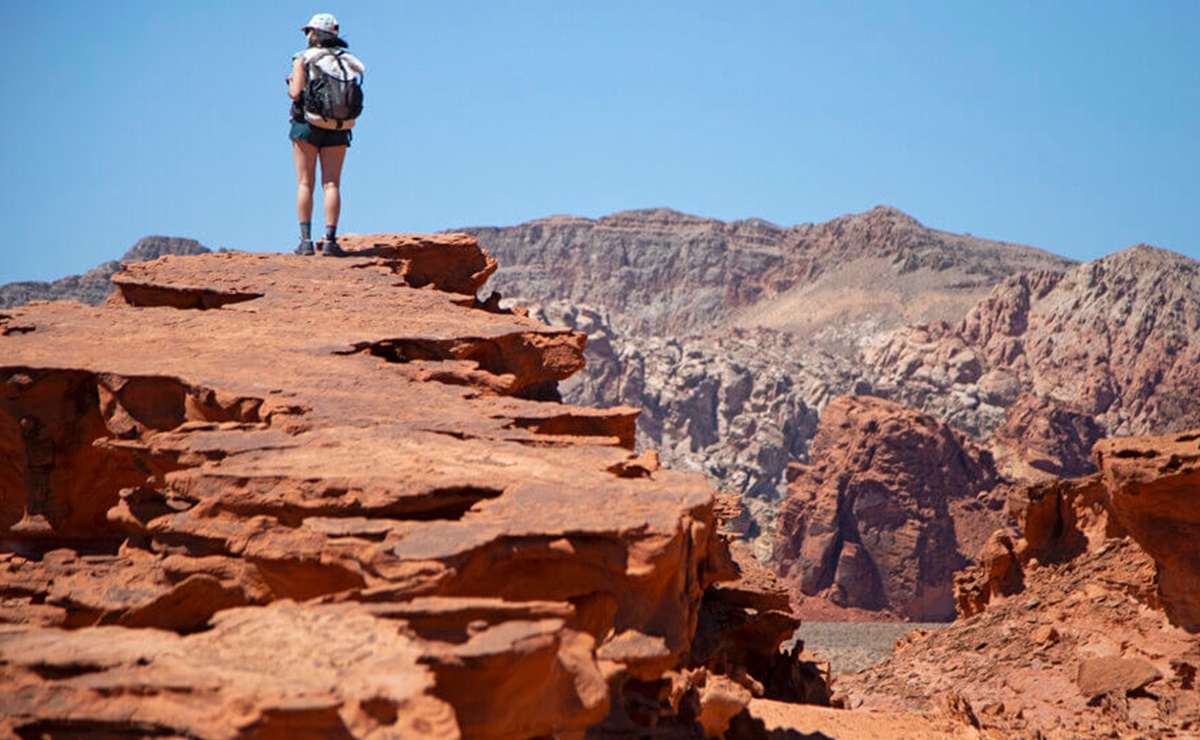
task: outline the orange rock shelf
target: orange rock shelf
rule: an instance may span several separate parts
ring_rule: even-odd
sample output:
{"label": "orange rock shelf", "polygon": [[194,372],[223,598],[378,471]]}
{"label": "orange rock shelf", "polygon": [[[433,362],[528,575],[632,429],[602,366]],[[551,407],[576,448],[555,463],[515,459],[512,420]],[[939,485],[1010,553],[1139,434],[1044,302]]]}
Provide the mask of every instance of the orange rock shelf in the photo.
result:
{"label": "orange rock shelf", "polygon": [[129,731],[211,737],[296,731],[507,737],[578,733],[604,719],[623,676],[646,671],[644,660],[620,646],[643,642],[660,646],[662,667],[681,668],[691,647],[706,586],[737,571],[717,531],[712,492],[701,477],[641,466],[632,454],[635,408],[581,409],[556,404],[556,383],[582,367],[585,335],[541,324],[473,298],[496,264],[467,236],[346,237],[346,259],[234,253],[168,258],[130,266],[113,278],[120,291],[103,307],[47,302],[0,313],[0,717],[0,726],[18,732]]}

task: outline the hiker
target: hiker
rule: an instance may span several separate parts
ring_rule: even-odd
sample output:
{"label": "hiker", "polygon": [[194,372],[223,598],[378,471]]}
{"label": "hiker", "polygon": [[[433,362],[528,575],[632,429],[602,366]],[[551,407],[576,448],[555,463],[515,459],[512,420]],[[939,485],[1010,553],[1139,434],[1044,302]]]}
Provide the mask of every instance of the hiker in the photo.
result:
{"label": "hiker", "polygon": [[[344,49],[349,45],[338,36],[339,28],[335,16],[319,12],[301,29],[307,37],[307,48],[293,56],[292,71],[287,79],[289,96],[292,100],[290,134],[298,183],[297,206],[301,237],[295,252],[301,255],[313,255],[315,251],[311,235],[311,225],[316,168],[319,159],[324,203],[325,237],[316,245],[324,256],[345,256],[337,241],[337,227],[340,211],[340,177],[345,156],[351,141],[351,129],[361,108],[361,88],[357,85],[364,72],[364,64]],[[355,109],[354,93],[358,95]]]}

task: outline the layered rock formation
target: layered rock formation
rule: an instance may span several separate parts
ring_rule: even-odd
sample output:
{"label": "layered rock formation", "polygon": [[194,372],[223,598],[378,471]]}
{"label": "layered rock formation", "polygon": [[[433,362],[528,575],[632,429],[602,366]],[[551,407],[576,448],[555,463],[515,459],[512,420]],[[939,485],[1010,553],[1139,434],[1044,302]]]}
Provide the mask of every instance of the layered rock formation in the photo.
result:
{"label": "layered rock formation", "polygon": [[[1127,537],[1155,561],[1154,595],[1146,598],[1161,605],[1172,622],[1192,632],[1200,632],[1200,549],[1195,546],[1200,530],[1200,432],[1195,431],[1178,434],[1101,440],[1093,449],[1100,472],[1090,476],[1028,486],[1015,491],[1010,506],[1025,535],[1013,548],[1012,570],[1019,574],[1022,563],[1034,560],[1043,563],[1066,562],[1082,554],[1099,549],[1111,538]],[[969,614],[981,611],[988,601],[988,593],[995,590],[995,574],[975,570],[963,575],[960,591],[960,609]]]}
{"label": "layered rock formation", "polygon": [[660,451],[667,466],[704,472],[715,486],[744,495],[744,511],[736,523],[762,559],[770,559],[779,504],[787,494],[787,465],[808,462],[818,415],[830,400],[841,395],[876,395],[900,402],[946,423],[992,453],[1000,476],[1010,482],[1092,472],[1091,445],[1106,435],[1159,432],[1200,424],[1195,399],[1200,397],[1196,262],[1144,246],[1079,266],[1040,251],[927,229],[905,214],[885,207],[821,224],[782,228],[758,220],[724,223],[659,209],[623,213],[596,220],[556,217],[509,228],[472,230],[506,262],[493,282],[548,321],[589,334],[585,369],[561,385],[565,400],[583,406],[625,405],[644,409],[637,422],[637,446]]}
{"label": "layered rock formation", "polygon": [[[1078,405],[1077,412],[1097,419],[1101,433],[1144,434],[1159,420],[1185,414],[1193,377],[1169,376],[1155,383],[1147,370],[1156,363],[1184,368],[1195,329],[1195,261],[1142,245],[1083,266],[1032,249],[935,231],[893,209],[882,207],[863,214],[785,229],[759,221],[725,223],[662,210],[626,212],[597,220],[558,217],[502,229],[474,229],[484,244],[506,261],[496,280],[505,293],[529,301],[561,301],[603,312],[612,342],[639,345],[642,336],[685,339],[688,335],[725,339],[731,327],[776,329],[797,340],[791,356],[799,360],[811,342],[853,355],[862,343],[875,340],[867,356],[869,385],[909,405],[935,414],[974,435],[988,435],[1024,391]],[[1126,399],[1149,384],[1158,388],[1157,401]],[[1081,371],[1094,380],[1070,391]],[[1080,442],[1085,462],[1092,440]],[[957,346],[944,340],[949,334],[960,338]],[[915,325],[892,338],[889,332]]]}
{"label": "layered rock formation", "polygon": [[102,733],[204,737],[325,735],[455,737],[578,736],[587,730],[636,734],[653,725],[718,734],[754,695],[790,700],[826,701],[823,679],[780,645],[795,626],[784,591],[720,536],[713,493],[702,477],[673,472],[633,453],[635,408],[588,409],[557,404],[557,383],[582,367],[583,334],[545,325],[474,297],[496,264],[468,235],[347,237],[348,260],[229,253],[164,259],[130,266],[113,278],[119,292],[103,307],[55,302],[5,310],[0,321],[0,728],[20,736]]}
{"label": "layered rock formation", "polygon": [[983,440],[990,440],[1003,469],[1014,479],[1078,475],[1092,471],[1090,448],[1100,437],[1171,432],[1200,425],[1200,264],[1179,255],[1142,244],[1063,273],[1036,272],[1008,279],[958,323],[927,324],[903,330],[863,352],[872,385],[881,393],[940,417]]}
{"label": "layered rock formation", "polygon": [[520,304],[538,304],[548,319],[586,332],[594,338],[582,377],[563,387],[566,399],[582,404],[628,404],[646,409],[639,419],[639,444],[660,450],[666,463],[706,472],[715,485],[744,495],[748,511],[743,526],[763,558],[769,557],[777,503],[786,492],[785,471],[789,463],[805,462],[819,411],[836,395],[874,392],[854,356],[862,342],[913,322],[935,319],[956,321],[1002,279],[1030,270],[1066,270],[1073,263],[1034,249],[934,231],[892,208],[880,207],[866,213],[786,229],[756,220],[726,223],[660,209],[621,213],[597,220],[557,217],[503,229],[472,229],[486,246],[504,259],[496,280],[505,294],[520,297]]}
{"label": "layered rock formation", "polygon": [[996,499],[988,495],[998,480],[989,454],[933,418],[882,399],[863,397],[840,397],[826,407],[813,442],[810,465],[793,465],[789,472],[791,495],[781,505],[775,552],[776,567],[791,587],[803,615],[808,598],[819,597],[806,613],[832,617],[819,602],[824,599],[837,606],[867,610],[916,621],[942,621],[954,617],[953,575],[968,563],[988,533],[1001,522]]}
{"label": "layered rock formation", "polygon": [[[775,502],[785,489],[784,469],[789,462],[804,461],[818,411],[834,396],[855,392],[860,368],[847,360],[866,336],[876,336],[907,322],[957,318],[1007,275],[1031,269],[1064,269],[1071,263],[1038,250],[931,230],[892,208],[882,207],[825,223],[782,228],[757,219],[728,223],[658,209],[626,212],[595,220],[558,216],[508,228],[471,229],[504,264],[492,283],[522,305],[546,303],[550,319],[592,335],[587,368],[565,390],[569,402],[585,405],[629,404],[646,410],[639,419],[640,445],[661,450],[666,464],[704,471],[720,486],[746,495],[754,516],[744,525],[751,536],[770,532]],[[759,539],[759,550],[766,555],[770,536]]]}
{"label": "layered rock formation", "polygon": [[929,710],[940,693],[954,691],[977,725],[1017,736],[1060,738],[1087,736],[1181,737],[1200,730],[1200,697],[1195,682],[1200,660],[1200,631],[1195,596],[1200,590],[1195,543],[1200,531],[1195,509],[1200,497],[1200,431],[1172,435],[1104,440],[1095,447],[1100,472],[1084,478],[1049,481],[1015,490],[1009,504],[1022,525],[1022,536],[1012,538],[998,532],[980,555],[979,564],[961,574],[955,584],[962,617],[946,630],[912,633],[899,647],[892,661],[843,682],[852,704],[894,709]]}
{"label": "layered rock formation", "polygon": [[797,355],[795,339],[788,334],[767,330],[736,330],[721,339],[647,337],[635,343],[615,341],[605,313],[558,302],[531,306],[531,314],[551,324],[569,326],[589,335],[586,370],[563,383],[563,396],[583,405],[640,405],[637,445],[656,450],[675,468],[704,472],[718,487],[742,494],[744,510],[734,525],[753,542],[757,555],[768,561],[782,472],[790,462],[808,459],[808,446],[817,426],[818,410],[831,398],[852,389],[852,377],[837,360],[824,353],[814,353],[802,362]]}
{"label": "layered rock formation", "polygon": [[1114,518],[1154,560],[1157,568],[1159,598],[1172,621],[1193,632],[1200,632],[1200,525],[1200,431],[1181,434],[1128,440],[1106,440],[1097,446],[1096,453]]}

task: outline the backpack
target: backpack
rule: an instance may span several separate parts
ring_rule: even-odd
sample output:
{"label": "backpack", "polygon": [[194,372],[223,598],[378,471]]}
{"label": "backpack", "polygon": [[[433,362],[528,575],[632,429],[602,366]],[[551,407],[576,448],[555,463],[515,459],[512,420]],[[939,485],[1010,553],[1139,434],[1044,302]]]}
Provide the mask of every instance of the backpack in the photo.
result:
{"label": "backpack", "polygon": [[342,59],[343,51],[333,50],[316,58],[306,66],[307,82],[303,95],[305,119],[311,124],[328,129],[347,129],[352,127],[363,108],[363,94],[360,75],[354,72]]}

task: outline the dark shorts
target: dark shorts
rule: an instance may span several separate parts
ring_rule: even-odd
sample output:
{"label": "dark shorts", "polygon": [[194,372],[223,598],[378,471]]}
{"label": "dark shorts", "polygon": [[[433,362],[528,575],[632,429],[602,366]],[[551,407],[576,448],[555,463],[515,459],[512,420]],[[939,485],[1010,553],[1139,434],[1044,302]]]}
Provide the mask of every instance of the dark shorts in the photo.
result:
{"label": "dark shorts", "polygon": [[305,122],[291,121],[290,140],[301,141],[311,144],[319,149],[327,147],[342,146],[350,147],[352,136],[351,130],[331,130],[318,127]]}

